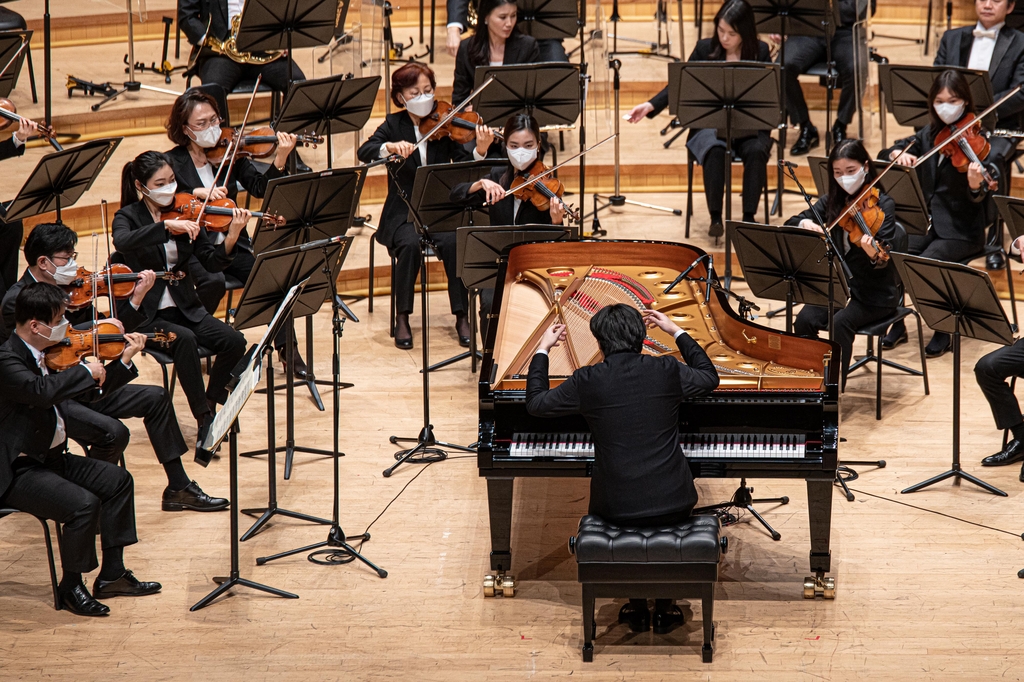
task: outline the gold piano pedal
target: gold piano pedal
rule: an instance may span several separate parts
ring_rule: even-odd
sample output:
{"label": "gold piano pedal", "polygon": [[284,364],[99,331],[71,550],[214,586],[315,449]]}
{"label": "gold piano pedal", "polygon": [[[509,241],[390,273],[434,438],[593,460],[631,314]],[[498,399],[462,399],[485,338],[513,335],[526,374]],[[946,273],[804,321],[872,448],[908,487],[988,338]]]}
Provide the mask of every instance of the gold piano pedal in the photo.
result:
{"label": "gold piano pedal", "polygon": [[506,598],[511,598],[515,596],[516,586],[516,582],[514,576],[502,572],[493,575],[489,574],[484,576],[483,585],[484,597],[491,597],[502,596]]}
{"label": "gold piano pedal", "polygon": [[813,599],[818,596],[828,599],[834,599],[836,589],[834,577],[815,576],[805,578],[803,586],[803,595],[805,599]]}

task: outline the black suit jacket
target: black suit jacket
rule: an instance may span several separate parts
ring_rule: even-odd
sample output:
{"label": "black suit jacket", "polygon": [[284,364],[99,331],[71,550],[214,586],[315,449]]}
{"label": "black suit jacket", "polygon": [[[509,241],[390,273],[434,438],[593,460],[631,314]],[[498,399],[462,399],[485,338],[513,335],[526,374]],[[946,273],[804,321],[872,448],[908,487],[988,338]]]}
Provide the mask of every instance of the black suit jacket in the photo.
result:
{"label": "black suit jacket", "polygon": [[[57,421],[53,408],[73,399],[81,401],[95,401],[102,397],[91,374],[85,368],[75,367],[63,372],[43,375],[29,349],[19,336],[13,335],[0,346],[0,431],[5,435],[0,441],[0,496],[7,490],[13,477],[11,465],[21,452],[42,459],[50,448]],[[137,374],[137,370],[117,361],[108,364],[103,392],[114,391],[130,382]]]}
{"label": "black suit jacket", "polygon": [[[456,57],[456,67],[454,77],[452,95],[452,103],[457,105],[470,95],[474,87],[476,65],[471,62],[469,51],[469,40],[465,39],[460,45]],[[532,36],[528,36],[517,31],[513,31],[506,42],[503,60],[503,65],[525,64],[538,62],[540,58],[540,52],[537,42]]]}
{"label": "black suit jacket", "polygon": [[[541,211],[528,201],[521,202],[519,213],[515,213],[515,198],[510,195],[488,208],[490,225],[524,225],[551,224],[551,217],[549,211]],[[460,203],[472,205],[482,205],[486,198],[485,193],[481,190],[470,195],[469,190],[473,183],[460,183],[451,190],[449,199],[454,203]],[[507,190],[512,186],[513,174],[511,164],[506,168],[496,167],[488,174],[487,179],[497,183]]]}
{"label": "black suit jacket", "polygon": [[671,357],[656,357],[627,352],[612,355],[599,364],[581,368],[554,390],[549,390],[547,355],[538,353],[532,359],[527,382],[527,410],[532,416],[555,417],[583,414],[591,430],[595,447],[595,460],[591,482],[590,513],[619,522],[692,510],[696,503],[697,496],[689,466],[680,449],[679,427],[681,403],[684,399],[708,394],[719,385],[719,377],[705,351],[685,333],[676,340],[686,364]]}
{"label": "black suit jacket", "polygon": [[230,25],[228,15],[227,0],[178,0],[178,25],[182,28],[191,44],[197,45],[207,31],[207,25],[209,20],[209,35],[223,41],[228,36]]}
{"label": "black suit jacket", "polygon": [[[716,61],[725,61],[723,60],[711,60],[712,41],[709,37],[697,42],[687,62]],[[668,86],[667,86],[649,101],[655,109],[646,116],[651,119],[669,106]],[[758,40],[758,57],[755,61],[771,63],[771,58],[770,48],[766,42]]]}
{"label": "black suit jacket", "polygon": [[[1024,81],[1024,34],[1005,25],[998,33],[989,68],[989,74],[996,101],[1014,87]],[[973,35],[974,25],[948,30],[943,34],[934,62],[935,66],[948,66],[967,67],[974,39]],[[1024,123],[1024,93],[1018,93],[998,108],[996,112],[998,127],[1019,129]]]}
{"label": "black suit jacket", "polygon": [[158,313],[158,305],[164,291],[168,286],[173,300],[182,314],[192,322],[197,322],[208,314],[196,295],[194,282],[187,266],[190,258],[194,255],[208,272],[221,272],[233,261],[233,254],[226,254],[224,243],[215,246],[210,241],[204,228],[194,242],[190,242],[187,235],[171,236],[162,221],[154,224],[150,213],[144,202],[139,201],[117,210],[112,223],[113,244],[127,265],[136,272],[148,269],[158,271],[166,269],[166,254],[163,245],[170,239],[175,239],[178,249],[178,260],[173,270],[183,272],[186,276],[170,287],[165,280],[158,280],[144,298],[141,310],[147,323],[151,322]]}
{"label": "black suit jacket", "polygon": [[[389,115],[373,134],[358,150],[358,158],[365,163],[380,159],[380,146],[387,142],[405,141],[416,144],[416,131],[410,116],[404,110]],[[394,178],[389,173],[388,184],[388,193],[382,212],[376,237],[379,243],[390,248],[395,234],[401,225],[408,222],[408,208],[398,193]],[[472,160],[472,154],[449,137],[426,143],[428,165]],[[421,166],[418,150],[400,164],[395,172],[399,185],[411,201],[416,169]]]}
{"label": "black suit jacket", "polygon": [[[26,268],[20,280],[11,287],[4,296],[0,305],[2,309],[3,322],[0,328],[0,343],[6,341],[8,337],[14,333],[15,325],[15,314],[16,298],[23,287],[36,281],[30,271]],[[128,299],[115,300],[117,307],[117,317],[124,327],[126,333],[134,332],[145,320],[144,314],[132,306]],[[89,305],[77,310],[66,310],[65,317],[74,328],[86,328],[91,327],[93,318],[93,306]],[[101,313],[98,318],[106,318]]]}
{"label": "black suit jacket", "polygon": [[25,152],[27,145],[23,144],[16,146],[12,137],[0,142],[0,160],[22,156]]}

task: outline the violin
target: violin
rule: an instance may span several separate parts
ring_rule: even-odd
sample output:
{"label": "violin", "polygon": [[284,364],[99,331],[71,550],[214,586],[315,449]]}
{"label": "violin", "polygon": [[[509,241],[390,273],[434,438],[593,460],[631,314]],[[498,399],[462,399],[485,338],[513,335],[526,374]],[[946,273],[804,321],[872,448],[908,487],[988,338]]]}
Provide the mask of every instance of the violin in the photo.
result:
{"label": "violin", "polygon": [[[278,139],[275,130],[269,126],[254,129],[242,136],[238,149],[238,156],[260,159],[269,157],[276,153],[278,145]],[[207,158],[211,163],[220,164],[223,160],[229,145],[236,140],[237,132],[234,128],[222,128],[220,141],[213,147],[204,150]],[[304,133],[296,135],[296,145],[315,148],[324,142],[326,138],[313,134]]]}
{"label": "violin", "polygon": [[978,163],[981,167],[984,180],[990,190],[998,188],[998,183],[990,174],[982,162],[986,159],[990,151],[990,143],[981,128],[981,120],[972,113],[966,113],[954,124],[950,124],[945,127],[935,136],[934,146],[938,147],[948,140],[954,134],[965,127],[970,129],[957,139],[955,144],[949,144],[942,148],[941,153],[948,157],[954,168],[962,173],[966,173],[971,163]]}
{"label": "violin", "polygon": [[863,236],[868,234],[875,246],[877,251],[874,261],[883,263],[889,261],[889,247],[881,240],[876,240],[875,236],[885,220],[885,215],[879,204],[879,191],[877,187],[872,187],[861,199],[854,208],[841,217],[838,224],[849,236],[850,242],[859,245]]}
{"label": "violin", "polygon": [[[211,200],[206,205],[200,225],[209,231],[218,232],[226,232],[233,218],[233,210],[237,207],[234,201],[228,198]],[[179,193],[175,195],[173,204],[168,208],[161,209],[161,220],[170,220],[174,219],[194,221],[198,218],[204,202],[190,193]],[[276,228],[284,225],[287,221],[282,217],[276,214],[253,211],[252,217],[263,220]]]}
{"label": "violin", "polygon": [[522,177],[524,182],[513,188],[509,193],[523,201],[528,201],[541,211],[549,211],[551,201],[557,201],[563,208],[567,216],[574,221],[580,220],[577,211],[564,203],[561,198],[565,190],[564,185],[551,174],[530,184],[524,184],[539,175],[544,173],[550,169],[538,159],[525,171],[516,177]]}
{"label": "violin", "polygon": [[[61,286],[69,296],[68,309],[75,310],[92,303],[94,295],[104,296],[112,293],[114,297],[122,299],[130,296],[140,275],[131,271],[126,264],[115,264],[95,274],[83,267],[79,267],[76,279],[69,284]],[[155,273],[157,279],[167,280],[172,286],[185,277],[185,272],[161,272]]]}
{"label": "violin", "polygon": [[[125,336],[117,325],[110,321],[100,322],[86,330],[69,329],[64,339],[44,350],[45,365],[52,371],[62,371],[78,365],[88,356],[101,361],[117,360],[122,354],[126,346]],[[147,340],[156,342],[165,347],[176,339],[176,334],[167,332],[145,333]]]}
{"label": "violin", "polygon": [[[14,124],[19,124],[25,118],[17,114],[17,109],[14,103],[9,99],[0,97],[0,131],[5,130]],[[54,148],[58,151],[63,151],[63,149],[56,141],[56,133],[52,127],[41,123],[36,123],[38,133],[42,138],[47,139]]]}
{"label": "violin", "polygon": [[[476,126],[484,124],[484,120],[478,113],[459,111],[444,125],[437,129],[429,139],[435,141],[450,136],[457,144],[465,144],[475,140]],[[437,124],[449,114],[454,107],[451,103],[443,101],[436,101],[434,112],[420,120],[419,129],[420,133],[424,135],[431,132]],[[504,139],[496,130],[494,134],[499,141]]]}

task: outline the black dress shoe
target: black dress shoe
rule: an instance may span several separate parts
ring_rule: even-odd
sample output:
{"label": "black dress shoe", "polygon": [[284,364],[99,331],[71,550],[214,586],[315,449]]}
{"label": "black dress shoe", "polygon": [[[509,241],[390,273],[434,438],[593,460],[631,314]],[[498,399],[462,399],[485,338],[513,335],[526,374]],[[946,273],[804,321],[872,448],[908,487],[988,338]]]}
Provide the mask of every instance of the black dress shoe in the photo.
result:
{"label": "black dress shoe", "polygon": [[655,611],[653,618],[653,629],[656,634],[667,634],[684,622],[684,616],[681,610],[678,606],[673,605],[665,610],[659,609]]}
{"label": "black dress shoe", "polygon": [[97,578],[93,586],[93,593],[97,599],[106,599],[119,596],[145,596],[157,593],[163,588],[159,582],[142,582],[137,579],[130,570],[126,570],[124,574],[116,580],[108,581]]}
{"label": "black dress shoe", "polygon": [[833,125],[832,130],[833,145],[837,144],[846,138],[847,125],[837,120]]}
{"label": "black dress shoe", "polygon": [[175,491],[168,487],[163,491],[162,504],[162,511],[179,511],[188,510],[205,512],[214,511],[219,511],[229,508],[229,499],[211,497],[202,490],[195,481],[191,481],[187,487],[179,491]]}
{"label": "black dress shoe", "polygon": [[397,348],[409,350],[413,348],[413,342],[411,329],[409,325],[407,314],[396,315],[394,341]]}
{"label": "black dress shoe", "polygon": [[106,616],[110,612],[110,608],[96,600],[88,591],[85,585],[80,582],[69,587],[59,586],[58,592],[63,608],[77,615],[92,617]]}
{"label": "black dress shoe", "polygon": [[460,346],[467,348],[470,346],[470,331],[468,319],[465,314],[456,315],[456,330]]}
{"label": "black dress shoe", "polygon": [[1002,252],[996,252],[988,255],[986,259],[986,270],[995,271],[1003,269],[1005,266],[1005,258]]}
{"label": "black dress shoe", "polygon": [[[296,346],[293,352],[293,357],[294,363],[293,372],[295,377],[303,380],[306,378],[308,369]],[[286,373],[288,369],[287,354],[287,349],[279,349],[279,359],[283,366]]]}
{"label": "black dress shoe", "polygon": [[[1019,475],[1019,481],[1023,483],[1024,483],[1024,467],[1022,467],[1022,469]],[[1018,577],[1024,577],[1024,576],[1019,575],[1021,574],[1019,572]]]}
{"label": "black dress shoe", "polygon": [[724,229],[723,224],[719,221],[713,221],[709,227],[708,235],[716,239],[720,237],[724,234]]}
{"label": "black dress shoe", "polygon": [[1003,450],[985,458],[981,462],[983,466],[1004,466],[1024,461],[1024,442],[1016,439],[1011,439],[1007,443]]}
{"label": "black dress shoe", "polygon": [[931,358],[940,357],[950,350],[950,335],[942,332],[936,332],[926,347],[925,351],[926,357]]}
{"label": "black dress shoe", "polygon": [[882,349],[889,350],[908,341],[906,326],[902,320],[901,320],[892,325],[888,332],[882,339]]}
{"label": "black dress shoe", "polygon": [[819,145],[820,141],[817,129],[809,123],[806,123],[801,126],[800,134],[797,140],[790,150],[790,154],[794,156],[805,155],[813,148]]}
{"label": "black dress shoe", "polygon": [[651,626],[651,617],[650,610],[645,606],[641,608],[630,603],[626,603],[620,610],[618,618],[618,622],[628,624],[632,632],[640,633],[649,631]]}

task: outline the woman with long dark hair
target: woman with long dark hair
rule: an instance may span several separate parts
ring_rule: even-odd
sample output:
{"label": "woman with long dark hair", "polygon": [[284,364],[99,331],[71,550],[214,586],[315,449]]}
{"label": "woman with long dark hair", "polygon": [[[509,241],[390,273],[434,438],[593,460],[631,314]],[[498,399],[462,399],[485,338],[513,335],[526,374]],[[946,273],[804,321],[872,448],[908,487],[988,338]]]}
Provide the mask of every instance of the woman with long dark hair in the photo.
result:
{"label": "woman with long dark hair", "polygon": [[[771,62],[770,50],[767,44],[758,39],[753,10],[745,0],[728,0],[720,9],[714,19],[715,30],[711,37],[698,42],[689,58],[689,62],[722,62],[745,61]],[[713,129],[691,129],[686,146],[702,169],[706,201],[710,217],[709,235],[717,239],[724,232],[722,220],[723,196],[725,185],[726,155],[725,132]],[[767,163],[771,147],[771,139],[767,131],[746,131],[733,129],[732,149],[743,159],[742,213],[744,222],[753,222],[759,201],[767,180]],[[668,106],[668,86],[649,101],[634,107],[627,116],[630,123],[636,123],[645,117],[652,118]]]}
{"label": "woman with long dark hair", "polygon": [[[901,301],[898,277],[894,263],[879,252],[883,249],[906,251],[906,234],[895,218],[895,205],[892,199],[883,193],[879,193],[878,205],[884,215],[884,220],[875,235],[863,235],[856,239],[837,225],[830,233],[853,277],[850,281],[850,300],[845,307],[836,311],[834,323],[834,337],[842,349],[841,366],[845,377],[851,363],[853,343],[857,328],[892,315]],[[829,182],[827,194],[817,200],[814,209],[830,225],[877,175],[869,154],[859,139],[848,138],[836,144],[828,159]],[[805,305],[796,318],[794,328],[795,334],[815,338],[819,332],[828,328],[828,307]],[[824,227],[818,224],[814,211],[809,208],[788,220],[785,224],[822,232]]]}
{"label": "woman with long dark hair", "polygon": [[[415,280],[420,270],[421,260],[419,235],[408,217],[409,211],[400,194],[411,197],[417,168],[424,165],[484,158],[495,136],[487,127],[477,128],[476,147],[472,155],[449,137],[428,141],[417,147],[424,134],[418,129],[422,119],[430,115],[436,107],[434,92],[436,85],[433,71],[425,65],[413,61],[392,73],[391,101],[401,110],[389,115],[358,151],[359,160],[367,163],[393,155],[404,157],[402,164],[390,164],[387,196],[375,237],[396,261],[393,274],[396,320],[394,342],[398,348],[412,349],[413,343],[409,317],[413,310]],[[444,232],[432,235],[447,276],[449,300],[460,345],[468,348],[470,341],[470,329],[467,315],[468,294],[456,271],[456,240],[454,232]]]}
{"label": "woman with long dark hair", "polygon": [[[163,280],[158,280],[144,298],[140,310],[147,320],[136,329],[141,332],[161,330],[177,334],[171,346],[177,374],[199,428],[214,415],[216,403],[223,403],[227,397],[226,386],[232,369],[245,352],[246,340],[242,334],[214,317],[201,305],[186,264],[194,254],[208,271],[220,271],[230,265],[241,233],[251,216],[247,210],[236,208],[224,240],[216,245],[211,242],[205,229],[193,221],[176,219],[162,220],[162,212],[173,205],[177,184],[168,156],[159,152],[146,151],[124,166],[121,183],[121,207],[113,218],[112,235],[115,248],[132,270],[177,271],[186,275],[172,286]],[[198,350],[201,341],[202,345],[217,355],[210,374],[208,387],[204,388]]]}
{"label": "woman with long dark hair", "polygon": [[[924,237],[910,239],[910,252],[930,258],[959,263],[983,254],[987,228],[996,217],[992,194],[982,172],[987,171],[993,179],[998,179],[998,170],[992,163],[971,164],[966,173],[958,171],[944,154],[939,153],[926,160],[916,171],[931,214],[931,227]],[[943,71],[934,81],[929,93],[930,123],[914,135],[897,141],[894,146],[881,152],[878,157],[887,161],[896,158],[901,150],[913,144],[911,150],[899,157],[898,164],[913,166],[919,157],[934,148],[934,138],[950,124],[955,124],[968,113],[975,113],[975,107],[970,87],[962,74],[954,70]],[[948,351],[951,342],[948,334],[936,332],[926,348],[928,357],[937,357]],[[906,340],[906,329],[900,322],[892,328],[883,343],[887,349]]]}
{"label": "woman with long dark hair", "polygon": [[540,52],[535,39],[516,30],[517,8],[515,0],[481,0],[478,7],[475,31],[471,37],[462,41],[457,52],[452,94],[453,104],[458,105],[474,90],[475,67],[534,63],[540,61]]}

